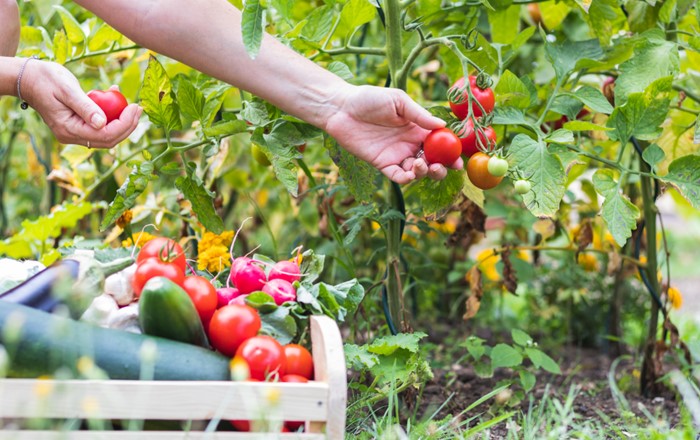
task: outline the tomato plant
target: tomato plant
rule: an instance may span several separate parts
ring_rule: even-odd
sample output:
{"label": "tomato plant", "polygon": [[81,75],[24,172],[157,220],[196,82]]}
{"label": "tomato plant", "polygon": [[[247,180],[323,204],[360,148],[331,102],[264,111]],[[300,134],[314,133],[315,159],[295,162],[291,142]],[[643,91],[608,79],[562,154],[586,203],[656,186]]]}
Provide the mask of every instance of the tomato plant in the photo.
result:
{"label": "tomato plant", "polygon": [[166,262],[172,262],[184,272],[186,271],[186,259],[183,248],[175,241],[166,237],[156,237],[145,243],[141,248],[137,257],[137,264],[149,258],[154,258],[154,257]]}
{"label": "tomato plant", "polygon": [[160,276],[167,278],[179,285],[183,286],[185,275],[183,271],[178,265],[173,262],[164,261],[159,258],[152,257],[144,260],[138,263],[134,275],[132,282],[132,287],[137,297],[141,292],[146,282],[153,277]]}
{"label": "tomato plant", "polygon": [[185,278],[182,285],[185,290],[193,302],[201,319],[204,324],[208,323],[217,308],[218,302],[217,291],[210,281],[202,276],[192,275]]}
{"label": "tomato plant", "polygon": [[235,356],[242,358],[248,363],[251,378],[264,381],[271,375],[283,376],[285,372],[285,354],[281,345],[272,337],[265,335],[255,336],[245,340],[236,351]]}
{"label": "tomato plant", "polygon": [[426,160],[429,164],[434,163],[439,163],[446,166],[450,166],[458,159],[462,149],[460,140],[454,132],[448,128],[442,128],[431,131],[424,140],[423,146]]}
{"label": "tomato plant", "polygon": [[528,181],[523,179],[519,179],[514,182],[514,188],[516,193],[522,195],[527,194],[531,189],[531,185]]}
{"label": "tomato plant", "polygon": [[208,329],[208,334],[211,345],[217,350],[226,356],[233,357],[236,353],[238,349],[244,341],[257,335],[262,325],[259,313],[254,309],[246,305],[231,304],[217,309],[209,322]]}
{"label": "tomato plant", "polygon": [[[485,114],[488,114],[493,111],[495,104],[495,96],[493,91],[490,87],[480,88],[477,84],[477,76],[469,76],[469,88],[474,98],[471,107],[473,116],[477,118]],[[464,77],[461,77],[453,84],[451,90],[457,92],[461,90],[461,93],[456,93],[456,98],[448,100],[450,107],[457,118],[463,120],[469,115],[469,93],[466,89]]]}
{"label": "tomato plant", "polygon": [[314,369],[313,360],[310,352],[304,347],[298,344],[288,344],[283,347],[285,355],[285,372],[289,375],[298,375],[308,379],[313,379]]}
{"label": "tomato plant", "polygon": [[497,156],[493,156],[489,159],[487,169],[490,174],[497,177],[501,177],[505,175],[508,171],[509,166],[508,161],[504,159]]}
{"label": "tomato plant", "polygon": [[503,177],[495,176],[490,173],[488,169],[488,165],[490,157],[484,153],[478,152],[471,156],[467,164],[467,172],[469,179],[474,186],[483,190],[492,189],[500,183]]}
{"label": "tomato plant", "polygon": [[89,91],[86,95],[102,109],[105,114],[107,123],[108,123],[119,118],[123,110],[129,105],[123,94],[117,90],[110,89],[105,91],[95,90]]}
{"label": "tomato plant", "polygon": [[[457,134],[460,138],[462,149],[462,154],[469,157],[482,149],[492,150],[496,146],[497,140],[497,136],[495,130],[490,126],[482,127],[482,131],[474,130],[474,124],[471,119],[467,119],[463,126]],[[478,138],[481,143],[477,143],[477,131],[478,133]]]}

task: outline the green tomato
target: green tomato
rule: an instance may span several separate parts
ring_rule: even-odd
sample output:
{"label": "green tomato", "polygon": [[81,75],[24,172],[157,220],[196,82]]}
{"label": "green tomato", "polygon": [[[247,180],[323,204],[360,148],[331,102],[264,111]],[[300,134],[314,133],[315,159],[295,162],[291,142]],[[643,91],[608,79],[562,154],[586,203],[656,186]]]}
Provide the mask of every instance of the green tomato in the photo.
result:
{"label": "green tomato", "polygon": [[528,180],[521,179],[514,182],[514,188],[516,193],[523,195],[527,193],[531,190],[531,184]]}
{"label": "green tomato", "polygon": [[251,152],[254,159],[261,165],[266,167],[271,165],[271,163],[267,156],[263,150],[258,144],[252,143],[251,146]]}
{"label": "green tomato", "polygon": [[494,156],[489,159],[487,168],[490,174],[494,176],[499,177],[503,176],[507,173],[509,166],[508,162],[506,160],[496,156]]}

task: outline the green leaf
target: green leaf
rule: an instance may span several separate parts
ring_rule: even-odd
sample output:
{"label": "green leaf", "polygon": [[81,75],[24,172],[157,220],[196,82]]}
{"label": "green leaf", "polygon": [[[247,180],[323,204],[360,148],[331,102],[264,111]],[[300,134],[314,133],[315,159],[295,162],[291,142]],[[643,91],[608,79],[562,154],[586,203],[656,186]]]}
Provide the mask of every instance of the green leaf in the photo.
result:
{"label": "green leaf", "polygon": [[54,7],[58,12],[64,27],[67,36],[69,41],[74,44],[78,44],[82,43],[85,39],[85,34],[80,25],[73,15],[67,10],[64,7],[56,5]]}
{"label": "green leaf", "polygon": [[614,129],[608,134],[611,139],[627,142],[632,135],[642,140],[653,140],[659,137],[662,131],[660,127],[666,118],[670,103],[670,94],[672,87],[672,77],[664,77],[650,84],[645,91],[628,95],[624,105],[616,107],[606,125]]}
{"label": "green leaf", "polygon": [[491,378],[493,375],[493,367],[491,363],[487,362],[480,361],[473,364],[474,371],[478,378]]}
{"label": "green leaf", "polygon": [[583,106],[580,100],[567,93],[563,93],[556,96],[550,109],[551,111],[566,116],[570,120],[576,120],[578,114],[582,110]]}
{"label": "green leaf", "polygon": [[180,126],[179,111],[173,98],[172,85],[166,71],[157,59],[151,55],[149,61],[144,77],[143,85],[140,93],[141,101],[141,105],[153,124],[163,127],[167,131],[178,129]]}
{"label": "green leaf", "polygon": [[301,36],[305,39],[312,42],[319,42],[331,32],[334,20],[334,8],[329,5],[325,5],[314,9],[308,17],[306,23],[302,29]]}
{"label": "green leaf", "polygon": [[419,341],[428,335],[422,332],[415,332],[413,333],[401,333],[394,335],[377,338],[368,348],[368,352],[380,355],[392,355],[396,350],[403,349],[407,350],[412,353],[417,353],[419,349]]}
{"label": "green leaf", "polygon": [[523,134],[517,134],[513,140],[509,149],[509,160],[511,168],[517,167],[523,176],[531,182],[532,190],[523,196],[523,201],[534,216],[554,216],[558,210],[562,198],[565,192],[565,186],[566,176],[560,159],[549,151],[545,144],[534,140]]}
{"label": "green leaf", "polygon": [[491,35],[493,43],[510,44],[516,39],[519,31],[521,6],[517,4],[509,7],[488,12],[488,18],[491,30]]}
{"label": "green leaf", "polygon": [[612,38],[616,33],[625,28],[627,23],[625,14],[620,6],[622,5],[616,0],[597,0],[591,1],[587,17],[590,29],[596,36],[604,47],[609,46]]}
{"label": "green leaf", "polygon": [[506,344],[501,343],[493,347],[490,355],[493,368],[506,367],[515,367],[521,365],[523,360],[522,355],[514,348]]}
{"label": "green leaf", "polygon": [[554,68],[557,78],[564,80],[572,70],[576,69],[576,65],[580,60],[587,59],[597,60],[604,56],[598,40],[573,41],[566,39],[560,43],[545,43],[545,50],[547,57],[552,64]]}
{"label": "green leaf", "polygon": [[464,184],[466,174],[461,170],[448,169],[447,177],[441,180],[427,179],[421,179],[413,185],[411,192],[418,196],[422,211],[424,215],[435,214],[439,214],[444,210],[450,207],[456,202],[462,191]]}
{"label": "green leaf", "polygon": [[609,114],[613,111],[613,108],[600,90],[587,85],[579,88],[571,95],[579,100],[594,111],[602,113]]}
{"label": "green leaf", "polygon": [[53,43],[54,61],[60,64],[64,64],[70,55],[70,49],[66,35],[63,30],[58,30],[54,35]]}
{"label": "green leaf", "polygon": [[695,127],[693,137],[693,143],[696,144],[700,144],[700,115],[697,116],[695,123]]}
{"label": "green leaf", "polygon": [[507,69],[503,74],[494,90],[497,100],[497,106],[508,106],[526,110],[530,105],[530,92],[526,85],[514,74]]}
{"label": "green leaf", "polygon": [[204,129],[203,132],[207,137],[217,137],[228,136],[240,133],[247,131],[247,125],[245,121],[239,120],[231,120],[229,121],[224,121],[213,125]]}
{"label": "green leaf", "polygon": [[243,104],[243,109],[241,112],[241,119],[255,126],[262,126],[270,122],[270,117],[267,109],[264,103],[260,101],[245,101]]}
{"label": "green leaf", "polygon": [[259,0],[246,0],[242,15],[242,21],[241,25],[243,42],[246,50],[251,59],[255,59],[260,49],[264,32],[264,9]]}
{"label": "green leaf", "polygon": [[348,37],[357,28],[373,20],[376,14],[376,7],[367,0],[349,0],[342,8],[340,16],[340,24],[347,30],[347,34],[343,37]]}
{"label": "green leaf", "polygon": [[565,2],[556,2],[546,1],[538,3],[544,26],[548,29],[555,29],[562,23],[572,8]]}
{"label": "green leaf", "polygon": [[88,148],[80,145],[74,144],[68,144],[60,151],[60,156],[68,162],[71,166],[75,167],[89,159],[92,155],[94,150]]}
{"label": "green leaf", "polygon": [[546,138],[544,142],[550,143],[573,144],[575,141],[573,134],[570,130],[566,129],[559,129],[549,134]]}
{"label": "green leaf", "polygon": [[120,33],[107,24],[103,23],[90,39],[88,43],[88,48],[92,51],[96,51],[105,48],[110,45],[119,40],[123,37]]}
{"label": "green leaf", "polygon": [[553,359],[543,352],[537,349],[533,348],[526,348],[525,352],[527,356],[536,368],[541,368],[551,373],[556,374],[561,374],[561,370],[559,366]]}
{"label": "green leaf", "polygon": [[297,334],[297,325],[295,320],[290,314],[288,307],[277,307],[272,313],[260,313],[260,317],[262,322],[260,333],[274,337],[280,344],[285,345],[291,342]]}
{"label": "green leaf", "polygon": [[563,127],[568,130],[575,131],[587,131],[591,130],[604,131],[609,131],[613,128],[606,127],[592,123],[593,122],[573,120],[575,121],[569,121],[564,123]]}
{"label": "green leaf", "polygon": [[496,107],[492,113],[493,117],[492,124],[497,125],[521,125],[528,126],[530,125],[525,118],[525,116],[522,110],[514,107]]}
{"label": "green leaf", "polygon": [[364,297],[364,289],[357,279],[352,279],[336,285],[331,285],[324,283],[319,283],[308,290],[317,298],[323,309],[325,314],[339,321],[344,321],[347,314],[355,311],[357,307]]}
{"label": "green leaf", "polygon": [[245,298],[245,303],[250,306],[262,313],[271,313],[275,311],[278,307],[274,299],[267,293],[260,291],[249,293]]}
{"label": "green leaf", "polygon": [[521,346],[525,346],[532,345],[533,341],[530,335],[523,331],[518,329],[512,329],[511,334],[513,341],[517,344]]}
{"label": "green leaf", "polygon": [[536,383],[536,375],[531,372],[527,370],[520,370],[519,373],[520,382],[522,387],[525,392],[529,392],[533,388]]}
{"label": "green leaf", "polygon": [[335,140],[324,133],[324,145],[334,163],[338,166],[340,175],[351,194],[356,198],[358,202],[366,202],[371,200],[377,189],[375,182],[379,171],[366,162],[359,159],[340,147]]}
{"label": "green leaf", "polygon": [[131,173],[127,177],[121,187],[117,190],[115,199],[110,203],[99,229],[103,231],[127,210],[134,206],[138,196],[142,194],[151,179],[151,175],[144,172],[143,164],[133,166]]}
{"label": "green leaf", "polygon": [[467,349],[467,350],[474,360],[477,361],[485,354],[486,350],[484,346],[484,340],[480,338],[476,337],[469,337],[463,344]]}
{"label": "green leaf", "polygon": [[661,179],[675,186],[679,191],[696,209],[700,209],[700,156],[694,155],[688,155],[674,160],[669,166],[668,174]]}
{"label": "green leaf", "polygon": [[200,179],[193,174],[188,173],[188,176],[181,176],[176,179],[175,185],[183,194],[186,199],[190,201],[193,211],[197,218],[207,230],[220,235],[224,230],[223,221],[216,212],[213,201],[215,195],[206,189]]}
{"label": "green leaf", "polygon": [[169,162],[163,166],[159,168],[159,172],[166,175],[177,175],[181,173],[182,168],[179,162],[176,162],[172,161],[174,162]]}
{"label": "green leaf", "polygon": [[592,178],[596,190],[606,198],[603,204],[601,214],[608,229],[619,246],[623,246],[631,235],[636,226],[636,220],[640,214],[639,209],[624,195],[619,190],[619,186],[614,177],[613,170],[598,170]]}
{"label": "green leaf", "polygon": [[347,81],[353,80],[354,76],[347,64],[339,61],[332,61],[327,67],[328,70],[338,76]]}
{"label": "green leaf", "polygon": [[654,170],[657,164],[664,160],[665,156],[665,152],[656,144],[652,144],[644,149],[642,156],[643,160]]}
{"label": "green leaf", "polygon": [[201,91],[193,85],[190,79],[184,76],[179,76],[177,96],[179,107],[183,114],[193,120],[199,120],[203,119],[203,112],[205,101],[204,97]]}
{"label": "green leaf", "polygon": [[677,0],[667,0],[663,2],[662,1],[662,5],[659,11],[659,20],[661,23],[668,24],[672,22],[675,18],[676,14]]}
{"label": "green leaf", "polygon": [[645,32],[634,50],[634,56],[620,66],[621,73],[615,82],[615,103],[619,106],[627,102],[630,95],[648,90],[653,83],[661,79],[675,76],[679,71],[680,62],[677,44],[666,40],[662,30]]}
{"label": "green leaf", "polygon": [[379,361],[377,355],[371,353],[367,350],[367,346],[360,346],[353,344],[346,343],[344,346],[344,350],[347,368],[358,372],[361,371],[370,369],[377,365]]}

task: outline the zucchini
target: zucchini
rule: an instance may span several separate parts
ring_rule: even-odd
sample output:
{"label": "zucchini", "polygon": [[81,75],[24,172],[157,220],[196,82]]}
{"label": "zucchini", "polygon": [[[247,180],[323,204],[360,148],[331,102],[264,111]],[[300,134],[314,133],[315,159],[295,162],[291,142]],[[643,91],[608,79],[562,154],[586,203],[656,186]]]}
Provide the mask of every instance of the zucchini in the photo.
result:
{"label": "zucchini", "polygon": [[35,377],[55,374],[58,368],[66,368],[75,372],[78,360],[84,356],[90,357],[111,379],[140,379],[143,363],[140,354],[141,346],[149,340],[156,349],[152,378],[156,380],[230,380],[229,359],[213,351],[192,345],[157,337],[98,327],[9,302],[0,300],[0,345],[4,346],[9,356],[8,377]]}
{"label": "zucchini", "polygon": [[145,334],[156,336],[205,347],[209,346],[205,332],[200,318],[192,300],[184,289],[169,279],[164,277],[157,276],[148,280],[145,284],[139,298],[139,323],[142,330]]}

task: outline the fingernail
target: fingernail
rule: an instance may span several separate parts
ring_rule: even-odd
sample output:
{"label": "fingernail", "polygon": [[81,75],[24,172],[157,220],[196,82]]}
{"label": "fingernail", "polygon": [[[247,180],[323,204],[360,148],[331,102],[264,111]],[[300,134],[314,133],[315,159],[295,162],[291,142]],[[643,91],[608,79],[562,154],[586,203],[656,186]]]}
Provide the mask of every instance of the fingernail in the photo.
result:
{"label": "fingernail", "polygon": [[91,119],[91,123],[93,127],[97,129],[101,128],[105,125],[106,121],[104,117],[99,114],[93,114],[92,118]]}

